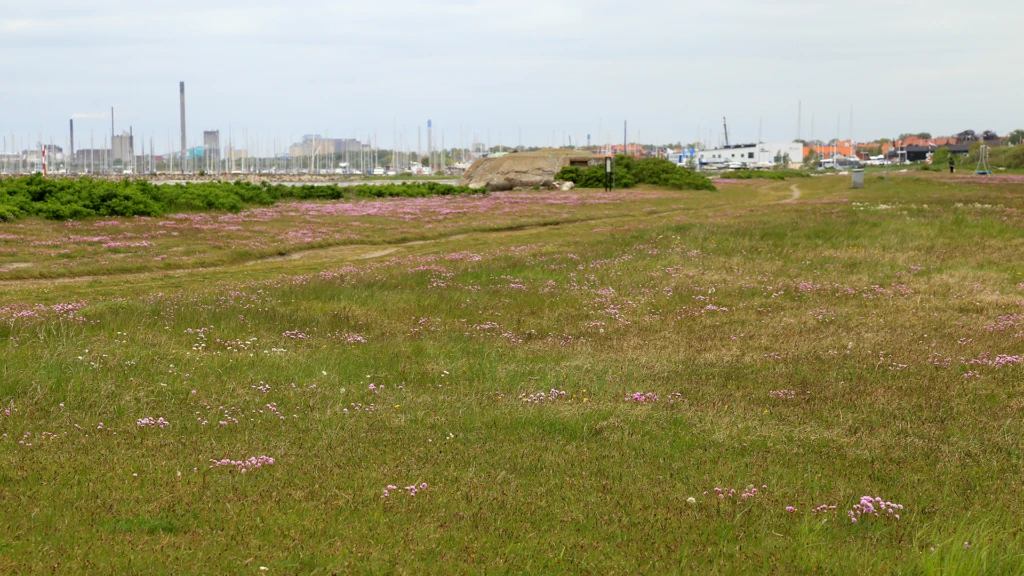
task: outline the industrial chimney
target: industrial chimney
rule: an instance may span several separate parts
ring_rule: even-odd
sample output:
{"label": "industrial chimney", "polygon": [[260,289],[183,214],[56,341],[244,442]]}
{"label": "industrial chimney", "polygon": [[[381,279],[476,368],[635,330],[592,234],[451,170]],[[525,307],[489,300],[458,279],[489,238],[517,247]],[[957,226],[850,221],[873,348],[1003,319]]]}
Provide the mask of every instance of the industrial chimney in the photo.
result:
{"label": "industrial chimney", "polygon": [[180,84],[180,110],[181,132],[181,161],[182,173],[185,173],[185,165],[187,154],[186,125],[185,102],[185,85],[183,81]]}

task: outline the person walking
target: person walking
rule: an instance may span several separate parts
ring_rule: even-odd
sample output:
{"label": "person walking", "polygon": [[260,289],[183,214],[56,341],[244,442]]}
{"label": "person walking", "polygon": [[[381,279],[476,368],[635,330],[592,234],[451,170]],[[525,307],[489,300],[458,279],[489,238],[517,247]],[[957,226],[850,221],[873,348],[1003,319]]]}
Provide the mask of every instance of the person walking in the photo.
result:
{"label": "person walking", "polygon": [[948,162],[950,171],[951,174],[955,173],[955,158],[953,154],[949,154],[949,160]]}

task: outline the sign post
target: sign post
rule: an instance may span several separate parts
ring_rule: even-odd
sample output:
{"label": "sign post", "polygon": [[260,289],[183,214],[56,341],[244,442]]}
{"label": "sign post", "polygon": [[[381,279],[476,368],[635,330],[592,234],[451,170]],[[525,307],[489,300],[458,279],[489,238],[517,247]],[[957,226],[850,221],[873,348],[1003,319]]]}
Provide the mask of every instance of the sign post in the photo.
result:
{"label": "sign post", "polygon": [[605,188],[606,192],[612,191],[614,188],[614,171],[613,160],[611,156],[605,158],[605,171],[606,169]]}

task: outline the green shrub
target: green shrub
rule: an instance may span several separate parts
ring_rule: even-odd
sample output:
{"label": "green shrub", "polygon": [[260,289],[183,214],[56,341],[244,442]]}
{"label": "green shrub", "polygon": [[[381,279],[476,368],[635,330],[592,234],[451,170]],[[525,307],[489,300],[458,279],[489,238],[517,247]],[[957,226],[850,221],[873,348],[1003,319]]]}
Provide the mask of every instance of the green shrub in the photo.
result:
{"label": "green shrub", "polygon": [[658,183],[659,185],[678,190],[698,190],[715,191],[716,188],[709,178],[692,171],[679,168],[675,172],[666,175],[661,178]]}
{"label": "green shrub", "polygon": [[578,185],[583,171],[578,166],[568,166],[561,169],[555,176],[555,181],[572,182]]}
{"label": "green shrub", "polygon": [[661,180],[666,177],[675,174],[678,169],[677,165],[667,160],[658,158],[649,158],[635,162],[631,170],[633,176],[637,183],[642,184],[660,184]]}
{"label": "green shrub", "polygon": [[1008,149],[1003,155],[1003,160],[1002,164],[1004,168],[1019,169],[1024,168],[1024,145],[1018,145]]}
{"label": "green shrub", "polygon": [[[619,155],[615,160],[615,187],[622,189],[632,188],[638,184],[656,185],[681,190],[715,190],[713,183],[702,175],[663,159],[653,158],[634,161],[632,157]],[[581,188],[604,188],[607,181],[604,164],[583,169],[576,167],[565,167],[555,176],[556,180],[571,181]]]}
{"label": "green shrub", "polygon": [[7,221],[26,215],[36,215],[48,219],[63,220],[93,216],[159,216],[172,211],[185,210],[205,211],[214,210],[237,212],[249,205],[271,205],[283,199],[316,200],[339,200],[348,197],[378,198],[387,197],[420,197],[486,193],[486,191],[432,182],[403,184],[365,185],[343,188],[336,185],[324,186],[305,185],[293,187],[263,183],[258,185],[240,181],[232,183],[216,182],[158,185],[143,180],[99,181],[87,177],[76,180],[64,179],[49,179],[37,174],[32,176],[0,180],[0,220]]}
{"label": "green shrub", "polygon": [[[581,188],[604,188],[606,184],[606,169],[603,164],[598,166],[593,166],[583,169],[576,167],[568,167],[564,168],[555,175],[556,180],[572,182]],[[615,188],[630,188],[635,186],[635,181],[631,175],[627,172],[622,170],[617,166],[615,170]]]}
{"label": "green shrub", "polygon": [[8,205],[0,204],[0,221],[9,222],[19,217],[20,215],[20,210],[14,206]]}
{"label": "green shrub", "polygon": [[628,155],[616,155],[615,160],[615,168],[617,172],[622,171],[632,173],[634,165],[635,162],[633,157]]}

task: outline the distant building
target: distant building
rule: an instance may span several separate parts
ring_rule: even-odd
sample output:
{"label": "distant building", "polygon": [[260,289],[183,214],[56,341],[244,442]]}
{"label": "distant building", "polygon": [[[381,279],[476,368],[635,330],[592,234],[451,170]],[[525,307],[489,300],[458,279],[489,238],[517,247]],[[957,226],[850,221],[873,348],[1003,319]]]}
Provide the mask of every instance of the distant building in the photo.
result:
{"label": "distant building", "polygon": [[766,143],[758,144],[742,144],[719,148],[697,151],[696,156],[698,162],[701,166],[728,165],[732,164],[749,165],[766,165],[776,163],[776,158],[781,159],[787,156],[790,164],[798,164],[803,162],[805,150],[802,144],[798,142]]}
{"label": "distant building", "polygon": [[318,135],[312,134],[303,136],[303,141],[289,146],[289,153],[290,157],[312,156],[315,152],[317,156],[324,155],[330,155],[348,152],[358,152],[364,149],[363,143],[355,139],[325,139]]}
{"label": "distant building", "polygon": [[88,170],[94,167],[98,170],[106,166],[109,153],[108,149],[80,149],[75,151],[75,164],[83,170]]}
{"label": "distant building", "polygon": [[610,150],[612,155],[625,155],[632,156],[635,158],[642,158],[646,156],[646,151],[642,145],[638,144],[629,144],[628,146],[620,145],[611,145]]}
{"label": "distant building", "polygon": [[215,131],[203,131],[203,146],[204,152],[203,156],[213,162],[219,162],[220,158],[220,135],[219,130]]}
{"label": "distant building", "polygon": [[114,162],[130,163],[133,155],[134,146],[133,136],[127,132],[123,132],[118,136],[114,136],[112,142],[112,153]]}
{"label": "distant building", "polygon": [[805,157],[813,152],[823,159],[830,159],[834,157],[851,158],[857,154],[857,145],[850,141],[837,141],[831,144],[809,147],[802,147],[802,152]]}
{"label": "distant building", "polygon": [[902,151],[905,152],[906,160],[910,162],[917,162],[924,161],[937,149],[933,146],[927,146],[910,145],[902,147]]}
{"label": "distant building", "polygon": [[691,160],[696,161],[698,151],[691,147],[684,148],[678,148],[674,150],[667,149],[661,152],[661,156],[678,165],[685,165],[691,161]]}
{"label": "distant building", "polygon": [[60,146],[46,144],[48,145],[41,145],[37,148],[24,150],[20,155],[23,163],[36,164],[42,165],[42,150],[46,150],[48,166],[54,167],[56,163],[64,161],[64,155],[63,150]]}

